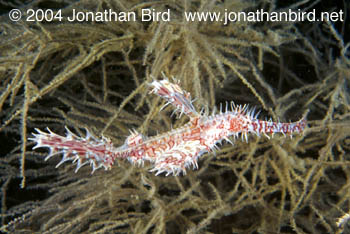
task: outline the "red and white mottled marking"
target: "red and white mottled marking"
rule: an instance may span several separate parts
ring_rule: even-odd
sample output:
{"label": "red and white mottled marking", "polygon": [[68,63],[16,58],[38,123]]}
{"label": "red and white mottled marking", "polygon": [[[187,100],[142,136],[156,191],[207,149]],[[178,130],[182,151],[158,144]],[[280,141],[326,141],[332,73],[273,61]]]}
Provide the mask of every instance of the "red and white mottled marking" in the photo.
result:
{"label": "red and white mottled marking", "polygon": [[248,110],[247,106],[235,106],[232,101],[229,109],[226,103],[226,109],[224,113],[208,115],[197,112],[192,103],[190,93],[181,89],[178,82],[172,83],[166,79],[159,81],[155,80],[150,84],[153,88],[151,92],[156,94],[167,100],[166,105],[171,104],[182,114],[186,114],[190,119],[189,123],[180,128],[149,138],[133,130],[122,146],[115,148],[108,138],[96,139],[91,136],[88,131],[86,137],[78,137],[67,129],[67,135],[63,137],[52,132],[48,129],[48,133],[36,129],[38,132],[33,134],[34,138],[28,138],[38,144],[33,148],[44,147],[50,148],[50,154],[45,158],[48,159],[54,155],[62,153],[63,157],[58,166],[64,162],[71,160],[77,163],[76,172],[82,166],[86,164],[91,164],[93,172],[97,169],[102,167],[106,169],[110,169],[117,158],[125,158],[134,164],[143,165],[145,161],[151,162],[154,166],[150,171],[156,171],[156,175],[163,173],[177,175],[181,173],[186,174],[186,169],[192,165],[193,168],[198,168],[197,160],[203,154],[215,150],[218,143],[225,140],[233,144],[229,139],[232,135],[235,139],[240,135],[247,140],[249,133],[253,133],[259,136],[260,134],[279,133],[287,134],[298,133],[302,133],[306,125],[305,118],[293,123],[283,123],[259,120],[253,110]]}

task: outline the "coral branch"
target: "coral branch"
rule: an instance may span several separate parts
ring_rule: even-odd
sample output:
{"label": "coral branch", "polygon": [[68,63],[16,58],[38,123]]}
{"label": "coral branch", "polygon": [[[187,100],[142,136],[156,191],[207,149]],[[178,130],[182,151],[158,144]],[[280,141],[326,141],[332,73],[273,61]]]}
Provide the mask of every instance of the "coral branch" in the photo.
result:
{"label": "coral branch", "polygon": [[198,168],[197,160],[202,154],[213,151],[217,148],[217,144],[225,140],[230,143],[233,144],[229,137],[233,136],[235,138],[240,136],[248,142],[248,133],[253,133],[259,136],[260,134],[279,133],[285,134],[302,133],[306,125],[306,121],[304,118],[297,122],[291,123],[284,123],[268,121],[262,121],[257,118],[259,114],[255,114],[255,109],[248,109],[247,105],[242,106],[240,105],[236,106],[232,101],[230,105],[226,104],[225,111],[217,114],[208,115],[197,112],[192,104],[191,97],[189,93],[181,89],[178,83],[174,84],[165,79],[160,81],[154,81],[150,84],[153,88],[151,92],[156,94],[165,99],[176,108],[190,117],[189,123],[180,128],[172,130],[163,134],[148,138],[135,130],[131,131],[131,135],[126,138],[125,142],[121,147],[115,148],[108,138],[94,139],[87,130],[86,138],[77,136],[67,129],[67,134],[65,137],[57,135],[48,129],[48,134],[37,129],[37,133],[33,134],[35,138],[28,138],[38,144],[33,148],[44,147],[48,147],[50,152],[46,160],[54,155],[62,153],[63,157],[58,166],[64,162],[71,160],[78,163],[76,171],[82,166],[86,164],[91,164],[94,171],[101,167],[109,170],[117,158],[126,158],[133,164],[143,165],[146,160],[155,166],[150,170],[156,172],[156,175],[163,173],[177,175],[181,173],[186,174],[186,168],[191,167]]}

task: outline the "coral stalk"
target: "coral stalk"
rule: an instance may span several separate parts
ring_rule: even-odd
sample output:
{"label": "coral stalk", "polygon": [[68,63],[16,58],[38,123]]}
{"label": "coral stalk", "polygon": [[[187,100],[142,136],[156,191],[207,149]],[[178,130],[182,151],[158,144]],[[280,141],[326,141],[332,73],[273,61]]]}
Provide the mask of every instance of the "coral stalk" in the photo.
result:
{"label": "coral stalk", "polygon": [[284,123],[268,121],[263,121],[258,119],[258,114],[255,114],[255,109],[249,109],[247,105],[236,105],[232,102],[226,105],[225,111],[217,114],[208,115],[204,113],[198,113],[193,106],[190,93],[181,89],[178,82],[171,83],[167,78],[160,81],[155,80],[149,85],[153,88],[150,93],[153,93],[167,100],[166,105],[170,104],[174,106],[176,111],[188,116],[190,120],[187,124],[181,127],[153,137],[146,137],[134,129],[121,147],[114,147],[112,143],[109,139],[104,137],[97,139],[91,136],[88,130],[85,137],[79,137],[74,134],[67,128],[67,132],[66,136],[61,136],[54,133],[48,129],[48,133],[36,129],[37,133],[33,134],[34,138],[28,138],[38,144],[33,148],[44,147],[50,148],[50,152],[46,159],[50,158],[54,155],[62,153],[63,157],[58,166],[64,162],[70,160],[77,163],[76,172],[85,164],[91,164],[93,172],[97,169],[102,167],[106,169],[110,169],[117,158],[127,159],[133,164],[143,165],[146,160],[155,166],[149,171],[155,171],[157,175],[163,173],[177,175],[181,173],[186,174],[186,168],[191,167],[198,168],[197,162],[199,157],[205,153],[215,151],[217,144],[225,140],[233,145],[229,137],[238,138],[240,135],[248,141],[248,133],[253,133],[259,136],[260,134],[279,133],[287,134],[302,133],[306,125],[305,118],[293,123]]}

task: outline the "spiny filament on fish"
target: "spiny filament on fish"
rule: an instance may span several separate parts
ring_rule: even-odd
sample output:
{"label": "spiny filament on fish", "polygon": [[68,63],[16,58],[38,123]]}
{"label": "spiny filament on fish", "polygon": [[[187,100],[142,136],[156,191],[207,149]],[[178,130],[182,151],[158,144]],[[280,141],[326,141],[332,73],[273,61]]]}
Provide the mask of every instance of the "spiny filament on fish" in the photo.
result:
{"label": "spiny filament on fish", "polygon": [[171,82],[166,78],[160,81],[156,80],[149,84],[153,89],[149,92],[155,94],[163,98],[168,102],[164,105],[174,105],[176,111],[186,115],[190,118],[189,122],[185,125],[181,127],[162,134],[151,137],[147,137],[143,135],[135,130],[131,131],[130,136],[126,138],[125,143],[119,147],[115,147],[109,139],[105,137],[98,139],[92,136],[87,129],[85,137],[77,136],[66,127],[67,134],[64,137],[54,133],[47,128],[47,132],[36,129],[37,133],[33,133],[33,137],[28,139],[37,143],[34,148],[45,147],[50,148],[50,152],[45,159],[46,160],[57,154],[63,154],[62,159],[56,167],[67,161],[73,161],[73,163],[77,163],[76,172],[85,164],[91,164],[93,173],[97,168],[111,169],[116,159],[128,159],[132,164],[143,165],[146,160],[154,165],[150,171],[154,171],[157,175],[165,172],[167,176],[171,174],[178,175],[182,172],[185,176],[187,167],[199,168],[197,162],[199,157],[205,153],[214,151],[218,148],[217,143],[221,143],[223,139],[232,144],[230,137],[238,138],[240,134],[248,142],[248,133],[253,133],[259,136],[263,134],[269,137],[267,134],[281,133],[284,134],[302,133],[306,126],[306,122],[305,118],[293,123],[284,123],[268,121],[262,121],[257,118],[259,113],[255,114],[255,109],[249,109],[247,105],[235,105],[232,101],[229,106],[227,102],[225,111],[220,110],[220,113],[211,115],[201,112],[197,112],[192,103],[191,95],[180,87],[178,81]]}

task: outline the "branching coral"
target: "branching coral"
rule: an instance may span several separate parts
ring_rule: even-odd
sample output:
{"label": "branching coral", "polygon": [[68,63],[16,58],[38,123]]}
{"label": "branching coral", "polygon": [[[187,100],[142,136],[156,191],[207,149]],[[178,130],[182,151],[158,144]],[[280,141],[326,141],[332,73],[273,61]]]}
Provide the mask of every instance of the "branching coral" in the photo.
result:
{"label": "branching coral", "polygon": [[[284,11],[289,8],[304,9],[319,6],[309,1],[301,1],[291,6],[281,0],[270,4],[266,1],[245,2],[241,1],[170,1],[154,2],[105,0],[101,1],[66,1],[65,5],[52,6],[53,1],[34,1],[23,8],[46,8],[61,9],[64,16],[71,14],[73,8],[82,11],[132,11],[139,14],[144,7],[160,11],[171,9],[172,21],[83,23],[61,22],[11,23],[6,15],[1,16],[0,67],[0,137],[3,143],[0,166],[2,209],[2,231],[14,232],[71,233],[95,232],[100,233],[116,232],[125,233],[193,233],[208,232],[217,233],[248,232],[271,233],[302,233],[339,232],[348,230],[344,222],[340,230],[335,221],[349,212],[349,81],[349,48],[342,25],[320,22],[311,25],[306,22],[232,22],[224,26],[221,22],[187,22],[183,16],[183,11],[222,12],[226,10],[245,11],[263,8],[267,11]],[[309,127],[304,135],[290,139],[276,136],[268,141],[263,138],[249,137],[249,143],[236,142],[235,146],[225,145],[213,155],[200,161],[199,170],[182,177],[156,177],[148,173],[148,168],[131,167],[123,162],[109,172],[97,171],[91,177],[89,168],[82,168],[76,175],[70,165],[54,170],[55,161],[48,165],[41,160],[46,153],[29,151],[33,145],[25,141],[33,128],[49,128],[63,135],[65,125],[82,136],[84,127],[88,127],[94,136],[107,135],[115,145],[121,145],[133,127],[143,134],[155,135],[184,124],[189,120],[185,117],[180,119],[169,118],[172,108],[159,112],[163,104],[159,98],[147,95],[146,86],[152,76],[157,77],[162,73],[180,78],[183,88],[199,99],[194,102],[195,107],[207,106],[210,111],[221,102],[227,100],[261,106],[263,116],[281,117],[281,121],[296,120],[308,110]],[[25,176],[27,180],[24,189],[17,187]]]}

